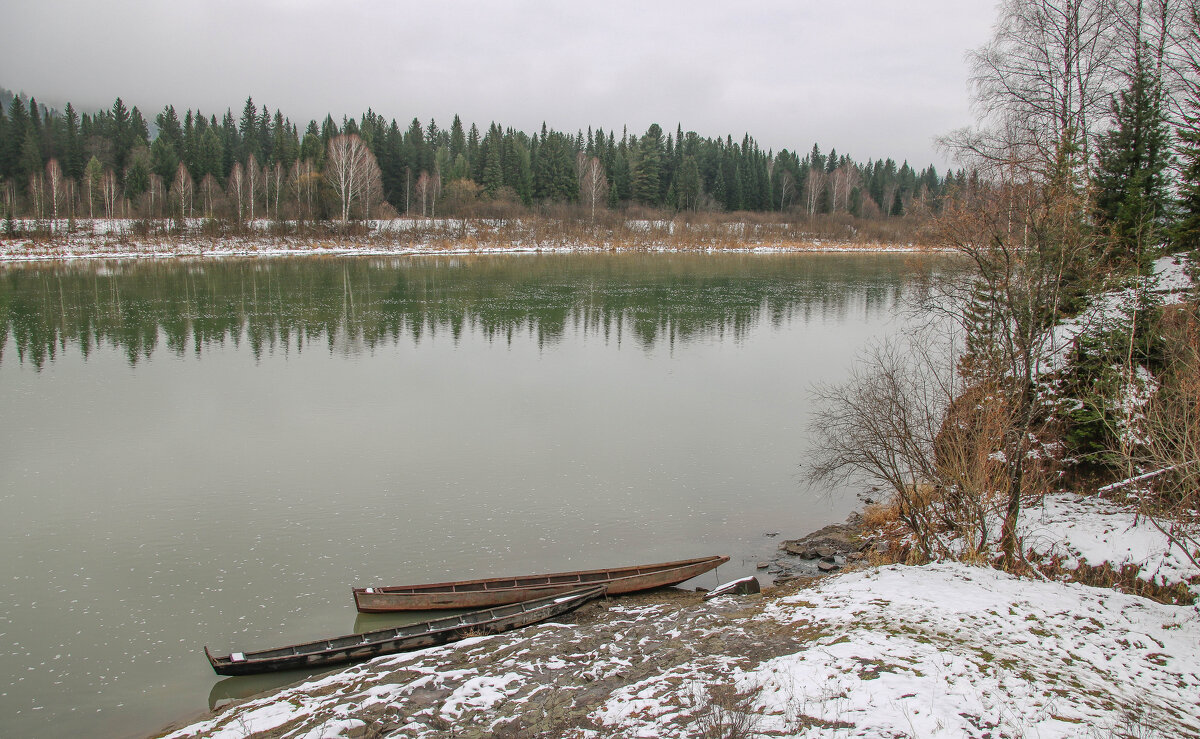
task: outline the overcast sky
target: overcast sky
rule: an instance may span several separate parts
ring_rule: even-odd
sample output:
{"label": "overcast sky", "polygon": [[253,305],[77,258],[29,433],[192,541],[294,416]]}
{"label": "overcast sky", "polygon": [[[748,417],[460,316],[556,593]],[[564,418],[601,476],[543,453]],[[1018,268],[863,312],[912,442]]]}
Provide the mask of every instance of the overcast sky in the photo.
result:
{"label": "overcast sky", "polygon": [[921,166],[946,163],[932,142],[935,136],[971,123],[964,53],[986,41],[995,12],[995,0],[842,0],[638,2],[464,2],[453,0],[15,0],[7,3],[0,44],[0,84],[58,107],[69,100],[84,112],[109,107],[117,95],[151,119],[167,103],[210,113],[239,112],[247,95],[303,126],[311,118],[358,116],[369,107],[404,126],[415,116],[447,127],[455,113],[484,129],[491,120],[533,133],[545,123],[566,132],[594,126],[641,133],[655,121],[671,132],[677,123],[704,136],[752,134],[764,148],[808,150],[814,141],[863,161],[887,155]]}

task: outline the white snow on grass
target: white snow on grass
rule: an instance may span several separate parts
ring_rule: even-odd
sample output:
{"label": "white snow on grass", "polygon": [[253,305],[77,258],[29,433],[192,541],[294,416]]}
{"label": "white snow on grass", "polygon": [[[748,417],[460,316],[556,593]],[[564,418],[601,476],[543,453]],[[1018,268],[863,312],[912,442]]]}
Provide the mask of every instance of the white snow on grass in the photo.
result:
{"label": "white snow on grass", "polygon": [[1186,256],[1182,255],[1163,256],[1154,262],[1152,271],[1155,291],[1162,295],[1164,304],[1170,304],[1182,301],[1184,294],[1193,287],[1193,282],[1188,273],[1191,266]]}
{"label": "white snow on grass", "polygon": [[1041,555],[1063,557],[1063,567],[1073,569],[1080,565],[1099,566],[1107,562],[1117,569],[1130,564],[1139,568],[1139,578],[1162,586],[1189,582],[1192,593],[1200,598],[1200,571],[1177,549],[1172,547],[1167,537],[1148,520],[1129,508],[1099,497],[1060,493],[1045,497],[1041,503],[1023,508],[1019,522],[1019,532],[1023,540],[1024,549]]}
{"label": "white snow on grass", "polygon": [[[785,624],[798,632],[815,629],[823,634],[794,654],[731,669],[727,678],[746,698],[753,730],[767,735],[800,737],[989,737],[993,736],[1066,737],[1106,736],[1131,723],[1141,730],[1138,736],[1200,736],[1200,616],[1193,608],[1160,605],[1144,599],[1086,586],[1024,580],[990,569],[946,563],[920,567],[895,566],[845,574],[768,606],[759,620]],[[681,668],[616,693],[596,717],[628,736],[688,736],[687,730],[673,731],[665,722],[678,711],[671,686],[685,677],[704,681],[703,673]],[[709,692],[723,682],[709,678]]]}
{"label": "white snow on grass", "polygon": [[1085,334],[1119,329],[1128,325],[1133,312],[1139,308],[1139,291],[1150,302],[1160,305],[1176,304],[1184,300],[1194,283],[1188,273],[1191,264],[1185,255],[1179,254],[1160,258],[1154,262],[1151,273],[1141,278],[1140,291],[1131,286],[1101,294],[1095,297],[1079,315],[1056,324],[1050,337],[1049,360],[1042,371],[1053,372],[1063,368],[1079,337]]}

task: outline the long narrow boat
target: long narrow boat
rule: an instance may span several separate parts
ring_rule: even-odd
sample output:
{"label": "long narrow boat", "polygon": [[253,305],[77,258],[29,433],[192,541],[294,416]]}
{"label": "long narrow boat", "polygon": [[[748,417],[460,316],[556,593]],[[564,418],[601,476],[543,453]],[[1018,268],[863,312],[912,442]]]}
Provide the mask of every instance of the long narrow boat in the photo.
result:
{"label": "long narrow boat", "polygon": [[222,675],[244,675],[303,668],[312,669],[453,642],[471,636],[499,633],[543,621],[568,612],[605,593],[605,585],[576,589],[570,593],[394,628],[390,628],[254,652],[237,652],[221,657],[214,656],[206,645],[205,653],[214,671]]}
{"label": "long narrow boat", "polygon": [[695,559],[627,567],[556,573],[518,577],[484,579],[405,586],[354,588],[353,593],[358,611],[368,613],[427,610],[484,608],[552,596],[591,584],[606,584],[610,596],[677,584],[709,571],[728,561],[729,556],[710,556]]}

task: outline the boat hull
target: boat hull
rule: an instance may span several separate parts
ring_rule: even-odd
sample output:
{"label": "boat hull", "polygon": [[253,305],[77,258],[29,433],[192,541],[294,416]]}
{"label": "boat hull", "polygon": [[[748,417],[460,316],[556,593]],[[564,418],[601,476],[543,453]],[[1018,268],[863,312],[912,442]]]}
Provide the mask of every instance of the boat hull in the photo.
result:
{"label": "boat hull", "polygon": [[631,567],[558,573],[512,578],[496,578],[421,585],[374,588],[354,588],[353,593],[357,610],[364,613],[380,613],[408,611],[487,608],[560,595],[574,589],[595,584],[605,584],[609,595],[618,595],[678,584],[711,570],[730,560],[726,555]]}
{"label": "boat hull", "polygon": [[467,637],[500,633],[536,623],[564,614],[605,593],[603,586],[577,589],[570,594],[510,605],[462,616],[439,619],[407,626],[339,637],[258,652],[238,653],[221,657],[214,656],[206,646],[205,653],[214,671],[221,675],[247,675],[298,669],[316,669],[454,642]]}

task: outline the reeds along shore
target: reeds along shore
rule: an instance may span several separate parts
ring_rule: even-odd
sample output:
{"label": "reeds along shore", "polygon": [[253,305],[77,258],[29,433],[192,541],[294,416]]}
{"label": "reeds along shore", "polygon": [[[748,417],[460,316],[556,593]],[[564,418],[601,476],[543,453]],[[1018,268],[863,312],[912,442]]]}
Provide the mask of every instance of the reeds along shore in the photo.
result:
{"label": "reeds along shore", "polygon": [[429,251],[481,248],[555,248],[579,246],[613,249],[717,250],[768,247],[793,250],[821,248],[868,250],[936,248],[923,219],[914,217],[879,221],[829,215],[808,217],[791,214],[735,213],[683,213],[671,215],[637,209],[622,213],[606,211],[592,218],[567,207],[509,217],[504,212],[467,218],[400,218],[343,223],[276,220],[241,222],[222,219],[128,219],[18,220],[0,224],[0,242],[8,242],[9,251],[24,245],[36,249],[56,244],[82,243],[135,245],[149,241],[161,244],[225,240],[259,242],[277,240],[331,248],[350,244],[421,248]]}

